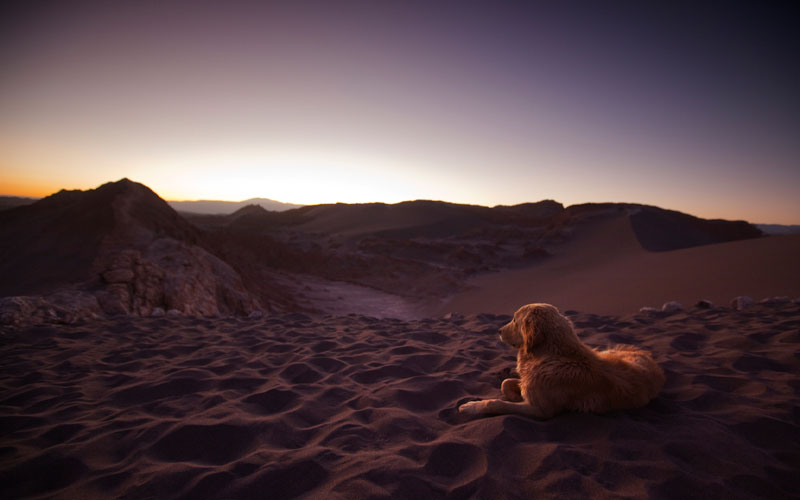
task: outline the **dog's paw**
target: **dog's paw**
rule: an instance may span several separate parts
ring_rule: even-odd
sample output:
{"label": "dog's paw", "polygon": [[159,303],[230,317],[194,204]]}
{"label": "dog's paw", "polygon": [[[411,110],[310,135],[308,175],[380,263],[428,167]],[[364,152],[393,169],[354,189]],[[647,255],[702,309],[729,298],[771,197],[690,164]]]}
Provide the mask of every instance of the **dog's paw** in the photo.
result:
{"label": "dog's paw", "polygon": [[459,413],[467,415],[477,415],[482,414],[482,411],[485,405],[482,401],[473,401],[462,404],[458,409]]}

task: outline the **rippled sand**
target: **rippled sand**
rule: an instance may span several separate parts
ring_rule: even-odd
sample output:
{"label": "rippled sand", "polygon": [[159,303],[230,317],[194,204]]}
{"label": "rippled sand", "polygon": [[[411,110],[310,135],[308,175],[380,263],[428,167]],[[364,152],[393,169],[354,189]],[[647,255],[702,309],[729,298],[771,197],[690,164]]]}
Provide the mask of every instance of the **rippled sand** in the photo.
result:
{"label": "rippled sand", "polygon": [[280,315],[256,319],[128,318],[81,325],[30,327],[0,330],[0,495],[4,498],[272,498],[614,498],[780,498],[795,495],[800,457],[800,382],[800,306],[787,303],[738,311],[720,308],[668,315],[601,316],[569,312],[583,341],[594,347],[623,342],[649,348],[665,369],[668,381],[660,396],[643,409],[606,415],[566,414],[544,422],[510,415],[470,420],[456,413],[457,404],[473,397],[498,397],[500,381],[513,369],[515,352],[498,342],[497,329],[508,317],[485,315],[409,321],[351,316]]}

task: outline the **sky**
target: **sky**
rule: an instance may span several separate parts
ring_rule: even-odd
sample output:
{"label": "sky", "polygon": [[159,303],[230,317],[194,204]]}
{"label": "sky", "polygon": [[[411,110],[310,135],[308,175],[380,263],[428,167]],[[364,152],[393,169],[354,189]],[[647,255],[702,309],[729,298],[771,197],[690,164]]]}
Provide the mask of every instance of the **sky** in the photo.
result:
{"label": "sky", "polygon": [[667,2],[657,7],[654,2],[370,1],[109,1],[98,2],[33,0],[0,6],[0,195],[44,196],[62,189],[87,189],[125,177],[146,184],[167,200],[263,198],[301,204],[431,199],[491,206],[554,199],[566,204],[610,201],[652,204],[701,216],[800,225],[800,81],[798,17],[793,11],[763,2]]}

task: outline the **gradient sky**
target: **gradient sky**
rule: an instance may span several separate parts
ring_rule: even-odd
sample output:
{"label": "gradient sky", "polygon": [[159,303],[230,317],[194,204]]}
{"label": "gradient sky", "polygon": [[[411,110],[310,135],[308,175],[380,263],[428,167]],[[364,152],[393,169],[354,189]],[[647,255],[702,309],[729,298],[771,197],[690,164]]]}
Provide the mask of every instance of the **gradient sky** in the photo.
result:
{"label": "gradient sky", "polygon": [[585,7],[501,1],[395,1],[330,2],[26,1],[0,10],[0,194],[42,196],[63,188],[86,189],[124,176],[148,185],[166,199],[242,199],[259,196],[294,203],[397,201],[421,198],[487,205],[512,204],[550,198],[569,204],[591,201],[642,202],[708,217],[800,224],[800,74],[797,14],[756,1],[748,6],[716,1],[713,8],[672,2],[657,8],[649,2],[588,2]]}

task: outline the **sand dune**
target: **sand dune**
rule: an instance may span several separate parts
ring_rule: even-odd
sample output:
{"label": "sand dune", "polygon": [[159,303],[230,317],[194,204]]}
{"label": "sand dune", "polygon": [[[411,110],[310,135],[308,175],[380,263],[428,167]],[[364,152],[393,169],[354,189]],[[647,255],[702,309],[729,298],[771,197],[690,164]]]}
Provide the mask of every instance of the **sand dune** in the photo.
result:
{"label": "sand dune", "polygon": [[470,281],[471,290],[449,298],[446,302],[431,308],[430,312],[436,314],[452,311],[471,313],[477,312],[510,313],[510,304],[541,302],[559,304],[563,307],[607,314],[623,314],[643,306],[661,306],[664,302],[676,300],[689,307],[700,299],[707,299],[719,304],[726,304],[734,295],[748,295],[758,298],[781,295],[800,296],[800,235],[774,236],[708,245],[665,252],[648,252],[643,249],[630,227],[630,221],[625,215],[586,222],[567,244],[552,249],[553,257],[529,268],[482,275]]}
{"label": "sand dune", "polygon": [[797,424],[800,360],[800,306],[792,304],[760,305],[743,312],[720,308],[679,314],[614,317],[572,313],[579,334],[590,346],[629,342],[651,350],[669,378],[661,395],[643,409],[606,415],[568,414],[544,422],[510,415],[468,421],[455,411],[467,398],[498,396],[500,381],[514,365],[514,352],[498,342],[496,330],[508,317],[487,315],[408,321],[347,316],[274,315],[261,319],[123,318],[90,324],[2,329],[0,383],[0,495],[4,498],[248,499],[331,498],[335,499],[518,498],[788,498],[796,494],[800,438]]}

